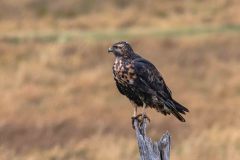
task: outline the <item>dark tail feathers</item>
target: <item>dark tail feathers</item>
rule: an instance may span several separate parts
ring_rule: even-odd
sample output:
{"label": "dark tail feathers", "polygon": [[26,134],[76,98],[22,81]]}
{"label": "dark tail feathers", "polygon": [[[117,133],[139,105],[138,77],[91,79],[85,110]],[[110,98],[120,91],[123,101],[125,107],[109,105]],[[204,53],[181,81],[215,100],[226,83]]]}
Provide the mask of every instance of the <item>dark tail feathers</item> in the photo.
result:
{"label": "dark tail feathers", "polygon": [[178,101],[172,100],[175,106],[178,111],[179,112],[183,114],[185,114],[185,112],[189,112],[189,110],[185,107],[177,102]]}
{"label": "dark tail feathers", "polygon": [[185,122],[185,120],[182,116],[181,114],[185,114],[185,112],[189,112],[189,110],[185,107],[174,100],[172,98],[172,101],[168,100],[168,103],[167,101],[166,105],[170,110],[171,113],[178,119],[183,122]]}

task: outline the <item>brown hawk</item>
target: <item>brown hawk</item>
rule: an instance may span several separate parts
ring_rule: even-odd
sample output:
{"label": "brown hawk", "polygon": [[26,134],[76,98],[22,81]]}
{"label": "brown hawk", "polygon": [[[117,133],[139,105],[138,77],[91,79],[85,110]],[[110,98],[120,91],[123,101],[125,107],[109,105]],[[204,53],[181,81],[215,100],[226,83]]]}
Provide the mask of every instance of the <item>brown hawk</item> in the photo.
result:
{"label": "brown hawk", "polygon": [[[129,43],[122,41],[117,43],[116,43],[111,47],[108,50],[109,53],[113,53],[115,57],[115,61],[113,66],[113,70],[114,80],[116,81],[116,85],[120,93],[128,97],[131,102],[134,106],[134,112],[133,117],[135,118],[141,116],[143,117],[146,116],[145,112],[145,108],[148,107],[153,108],[165,115],[169,114],[173,114],[176,118],[183,122],[186,120],[180,115],[190,111],[185,107],[176,101],[172,98],[172,94],[170,90],[167,86],[163,78],[159,72],[153,64],[147,60],[135,53]],[[143,111],[141,115],[137,115],[137,107],[143,107]]]}

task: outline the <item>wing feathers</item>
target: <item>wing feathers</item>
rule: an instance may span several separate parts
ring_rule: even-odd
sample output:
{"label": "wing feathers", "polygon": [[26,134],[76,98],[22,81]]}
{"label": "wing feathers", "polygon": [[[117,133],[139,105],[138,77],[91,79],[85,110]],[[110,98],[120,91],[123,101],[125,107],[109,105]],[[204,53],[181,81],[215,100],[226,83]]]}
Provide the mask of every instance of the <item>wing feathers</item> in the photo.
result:
{"label": "wing feathers", "polygon": [[171,92],[169,88],[167,86],[161,75],[153,64],[146,60],[142,58],[138,58],[134,60],[134,65],[135,71],[137,75],[138,83],[135,84],[137,89],[138,88],[147,93],[150,93],[151,96],[154,96],[158,97],[159,101],[163,101],[163,103],[168,109],[165,110],[163,106],[161,105],[162,103],[157,102],[157,105],[155,102],[155,108],[163,113],[171,113],[178,119],[183,122],[185,122],[185,119],[183,118],[181,114],[185,114],[185,112],[188,112],[188,109],[183,106],[174,100],[172,98]]}
{"label": "wing feathers", "polygon": [[168,107],[171,113],[178,119],[183,122],[185,122],[185,120],[181,115],[180,113],[182,113],[182,111],[179,111],[173,103],[173,102],[169,100],[164,103],[166,106],[167,107]]}

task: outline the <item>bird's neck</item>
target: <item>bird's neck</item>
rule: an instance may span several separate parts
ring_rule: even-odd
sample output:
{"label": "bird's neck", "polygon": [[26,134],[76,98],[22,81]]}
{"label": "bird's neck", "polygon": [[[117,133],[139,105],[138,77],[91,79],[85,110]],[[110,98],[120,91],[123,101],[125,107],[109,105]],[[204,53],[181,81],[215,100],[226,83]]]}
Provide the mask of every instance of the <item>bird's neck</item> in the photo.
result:
{"label": "bird's neck", "polygon": [[122,57],[116,57],[114,63],[117,64],[124,61],[126,60]]}
{"label": "bird's neck", "polygon": [[122,56],[116,56],[116,59],[120,59],[119,60],[121,59],[122,60],[128,60],[133,59],[137,56],[133,53],[129,53],[131,54],[127,54]]}

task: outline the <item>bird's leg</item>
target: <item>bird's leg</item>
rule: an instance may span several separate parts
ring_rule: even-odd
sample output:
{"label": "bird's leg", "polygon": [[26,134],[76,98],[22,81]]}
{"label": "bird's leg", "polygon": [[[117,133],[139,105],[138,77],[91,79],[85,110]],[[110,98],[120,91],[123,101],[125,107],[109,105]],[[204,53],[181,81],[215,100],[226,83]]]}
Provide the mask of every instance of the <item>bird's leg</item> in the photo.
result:
{"label": "bird's leg", "polygon": [[135,118],[136,119],[138,120],[137,111],[137,105],[136,104],[132,104],[134,105],[134,110],[132,118],[132,125],[133,129],[135,129],[134,122]]}
{"label": "bird's leg", "polygon": [[146,114],[146,104],[144,102],[142,112],[142,124],[144,120],[145,117],[150,123],[150,119]]}
{"label": "bird's leg", "polygon": [[145,110],[146,108],[146,104],[144,102],[142,112],[142,116],[143,118],[146,114]]}
{"label": "bird's leg", "polygon": [[142,112],[141,114],[137,114],[137,108],[138,106],[134,103],[133,102],[134,110],[132,118],[132,125],[133,129],[135,129],[134,122],[134,120],[137,120],[139,122],[139,126],[141,126],[142,125],[145,118],[150,122],[149,116],[148,118],[146,114],[146,113],[145,109],[146,111],[146,105],[144,102]]}
{"label": "bird's leg", "polygon": [[[142,113],[138,114],[139,115],[135,114],[134,115],[133,119],[132,117],[133,121],[132,119],[132,123],[134,126],[134,119],[137,119],[139,123],[139,126],[142,126],[143,123],[145,118],[150,122],[150,120],[148,116],[146,114],[146,110],[145,112],[146,108],[146,104],[144,102],[143,106]],[[134,113],[136,113],[135,111]]]}
{"label": "bird's leg", "polygon": [[133,117],[136,117],[137,115],[137,107],[138,106],[134,105],[134,110]]}

